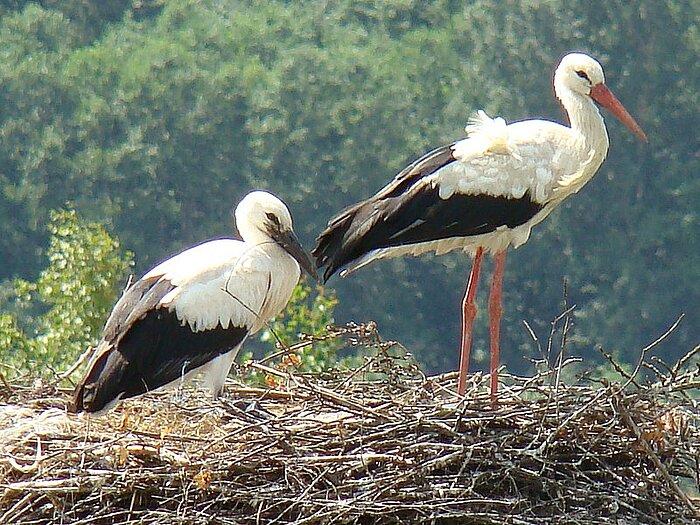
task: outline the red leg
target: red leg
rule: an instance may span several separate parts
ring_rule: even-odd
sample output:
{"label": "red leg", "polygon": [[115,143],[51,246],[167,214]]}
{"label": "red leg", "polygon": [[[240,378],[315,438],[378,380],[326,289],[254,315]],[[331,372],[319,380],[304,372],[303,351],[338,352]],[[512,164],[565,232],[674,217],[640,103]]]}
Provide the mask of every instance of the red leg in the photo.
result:
{"label": "red leg", "polygon": [[493,273],[493,277],[489,300],[490,332],[490,389],[492,402],[496,404],[496,396],[498,385],[498,369],[500,361],[500,324],[502,309],[501,305],[502,297],[502,283],[505,267],[506,255],[506,251],[504,250],[495,254],[495,261]]}
{"label": "red leg", "polygon": [[458,395],[464,395],[466,388],[466,377],[469,366],[470,352],[472,340],[472,327],[477,311],[475,300],[481,263],[483,255],[483,248],[479,246],[475,254],[462,305],[462,325],[461,348],[458,383]]}

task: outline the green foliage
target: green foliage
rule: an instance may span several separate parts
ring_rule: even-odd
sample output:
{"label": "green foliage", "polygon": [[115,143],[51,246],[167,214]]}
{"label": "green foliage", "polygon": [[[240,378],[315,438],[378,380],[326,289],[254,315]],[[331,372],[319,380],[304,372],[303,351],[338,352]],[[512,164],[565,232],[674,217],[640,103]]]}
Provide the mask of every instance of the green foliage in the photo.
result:
{"label": "green foliage", "polygon": [[[48,212],[70,201],[87,219],[103,221],[137,252],[143,270],[161,255],[212,235],[230,235],[229,211],[250,188],[269,188],[289,203],[299,235],[310,243],[334,212],[372,194],[403,166],[431,148],[460,137],[469,114],[480,107],[511,120],[534,117],[564,120],[551,92],[551,71],[559,57],[570,50],[589,51],[604,62],[608,83],[644,127],[652,143],[643,145],[607,116],[612,149],[598,176],[536,229],[530,243],[509,255],[503,328],[503,357],[511,370],[521,371],[535,350],[521,321],[525,318],[538,333],[547,333],[550,320],[560,313],[561,282],[566,277],[577,320],[571,338],[572,352],[596,360],[598,344],[632,363],[639,348],[655,338],[685,310],[687,317],[661,350],[669,362],[698,341],[700,321],[699,159],[696,126],[700,116],[698,53],[700,49],[700,3],[681,0],[625,2],[495,1],[416,0],[310,2],[201,0],[91,2],[47,0],[39,3],[4,2],[0,25],[0,279],[35,279],[42,267]],[[442,257],[378,262],[344,280],[332,281],[341,300],[335,311],[338,320],[376,320],[387,337],[400,340],[434,370],[456,367],[459,328],[459,304],[469,263],[461,253]],[[485,367],[486,329],[478,324],[474,356]]]}
{"label": "green foliage", "polygon": [[[264,356],[279,353],[280,347],[286,348],[298,342],[302,336],[315,336],[324,335],[326,327],[334,325],[334,309],[338,302],[333,292],[320,287],[313,289],[302,281],[296,286],[288,304],[282,315],[271,321],[258,338],[264,345]],[[358,358],[353,355],[340,357],[339,352],[344,346],[339,339],[318,340],[309,345],[295,351],[293,356],[284,356],[281,360],[284,366],[290,366],[300,372],[318,373],[331,368],[346,368],[358,364]],[[244,363],[252,358],[252,352],[246,352],[240,361]],[[263,378],[258,374],[252,374],[253,381],[259,381]]]}
{"label": "green foliage", "polygon": [[14,284],[14,310],[20,315],[4,314],[0,317],[0,362],[20,373],[28,373],[34,376],[48,377],[55,370],[67,368],[86,348],[95,343],[118,292],[114,283],[122,282],[130,265],[130,254],[123,255],[118,241],[110,236],[102,225],[82,222],[74,210],[51,212],[50,234],[51,238],[47,254],[48,264],[35,283],[17,279]]}

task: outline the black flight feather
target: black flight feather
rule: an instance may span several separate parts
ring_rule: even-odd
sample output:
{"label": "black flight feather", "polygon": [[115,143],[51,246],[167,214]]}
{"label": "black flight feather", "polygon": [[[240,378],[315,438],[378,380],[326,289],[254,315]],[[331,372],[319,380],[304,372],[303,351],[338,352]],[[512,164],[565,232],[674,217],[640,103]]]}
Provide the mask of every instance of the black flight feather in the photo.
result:
{"label": "black flight feather", "polygon": [[182,324],[173,311],[157,306],[161,299],[175,287],[167,280],[157,276],[139,281],[127,289],[116,305],[106,324],[98,352],[82,382],[77,386],[70,409],[74,411],[99,412],[115,399],[132,397],[165,385],[238,346],[245,338],[248,332],[246,327],[223,327],[219,324],[213,329],[193,331],[187,323]]}
{"label": "black flight feather", "polygon": [[502,226],[513,228],[528,221],[542,209],[543,205],[532,200],[529,193],[518,199],[482,194],[464,194],[456,193],[446,199],[440,198],[438,185],[429,183],[425,178],[457,160],[453,155],[453,144],[431,151],[401,172],[393,181],[374,196],[349,208],[329,221],[327,229],[322,232],[312,253],[316,259],[317,267],[325,267],[324,281],[328,280],[336,271],[375,250],[459,237],[468,237],[492,232]]}

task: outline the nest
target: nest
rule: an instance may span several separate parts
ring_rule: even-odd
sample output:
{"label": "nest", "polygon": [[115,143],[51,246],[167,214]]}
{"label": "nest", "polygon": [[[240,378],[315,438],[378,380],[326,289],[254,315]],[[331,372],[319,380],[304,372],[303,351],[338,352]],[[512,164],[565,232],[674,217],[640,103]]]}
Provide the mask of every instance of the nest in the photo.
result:
{"label": "nest", "polygon": [[357,370],[309,376],[255,364],[276,381],[268,389],[229,383],[225,398],[213,402],[198,390],[156,393],[124,402],[102,418],[66,414],[67,393],[53,387],[0,389],[0,523],[95,523],[128,524],[134,523],[309,524],[334,523],[610,524],[700,524],[696,500],[700,437],[695,399],[688,393],[700,386],[700,373],[690,354],[676,366],[663,369],[656,363],[654,380],[640,385],[632,375],[615,383],[562,384],[557,367],[528,378],[505,376],[497,407],[492,406],[488,393],[488,376],[472,375],[464,398],[455,394],[456,374],[425,377],[410,359],[392,356],[371,325],[350,327],[332,332],[374,349]]}

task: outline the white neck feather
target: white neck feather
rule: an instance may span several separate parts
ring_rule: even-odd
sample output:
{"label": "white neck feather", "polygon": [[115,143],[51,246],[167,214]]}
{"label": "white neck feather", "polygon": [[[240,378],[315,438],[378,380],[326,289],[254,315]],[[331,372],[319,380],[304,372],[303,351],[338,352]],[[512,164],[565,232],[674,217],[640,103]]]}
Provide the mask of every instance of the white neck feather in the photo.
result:
{"label": "white neck feather", "polygon": [[582,159],[586,160],[585,167],[587,178],[591,177],[601,165],[607,154],[609,146],[609,139],[604,121],[597,107],[589,96],[577,93],[564,86],[555,86],[555,91],[569,118],[571,129],[579,134],[580,140],[578,144]]}

